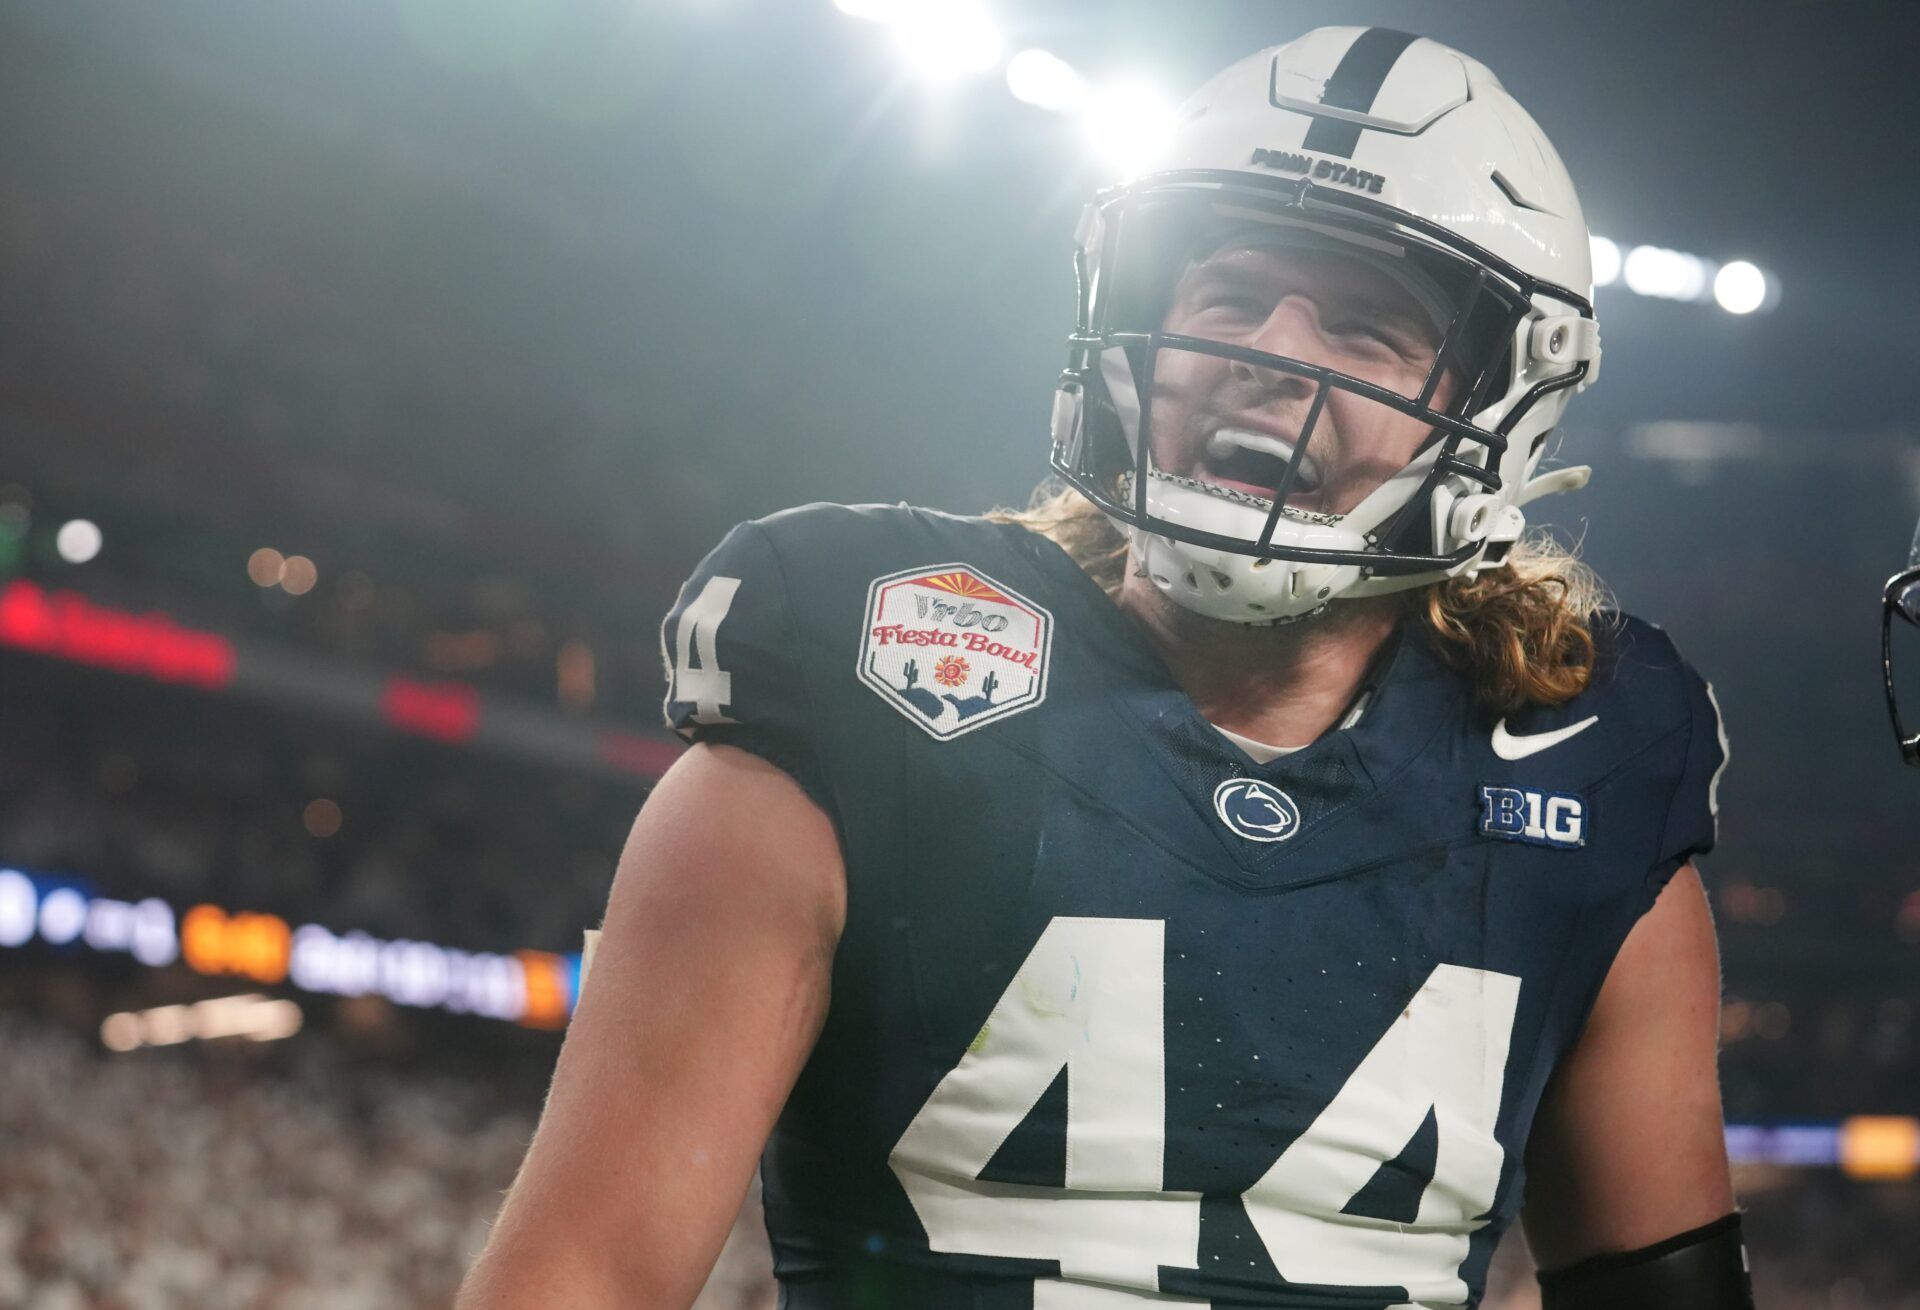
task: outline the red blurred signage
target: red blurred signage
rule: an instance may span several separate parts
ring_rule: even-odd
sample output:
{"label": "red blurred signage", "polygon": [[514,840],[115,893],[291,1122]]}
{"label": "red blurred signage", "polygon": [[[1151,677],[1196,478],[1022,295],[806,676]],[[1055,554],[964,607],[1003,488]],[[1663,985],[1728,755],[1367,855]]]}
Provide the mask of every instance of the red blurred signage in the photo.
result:
{"label": "red blurred signage", "polygon": [[217,689],[232,683],[236,657],[232,643],[220,636],[183,627],[163,612],[137,614],[103,606],[73,592],[47,590],[27,580],[17,580],[0,589],[0,643],[46,655],[167,682]]}
{"label": "red blurred signage", "polygon": [[479,695],[474,687],[459,683],[425,683],[394,675],[387,679],[381,696],[381,715],[392,726],[440,741],[454,743],[470,741],[476,735],[480,713]]}

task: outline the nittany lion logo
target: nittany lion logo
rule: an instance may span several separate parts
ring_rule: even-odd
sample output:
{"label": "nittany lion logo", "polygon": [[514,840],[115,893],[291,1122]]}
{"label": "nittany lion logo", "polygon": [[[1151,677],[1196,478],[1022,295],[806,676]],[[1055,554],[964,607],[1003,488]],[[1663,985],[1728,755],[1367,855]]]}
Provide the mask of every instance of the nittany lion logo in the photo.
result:
{"label": "nittany lion logo", "polygon": [[1222,782],[1213,793],[1215,809],[1222,822],[1234,833],[1251,841],[1274,842],[1290,839],[1300,828],[1301,820],[1297,805],[1284,791],[1257,779],[1237,777]]}

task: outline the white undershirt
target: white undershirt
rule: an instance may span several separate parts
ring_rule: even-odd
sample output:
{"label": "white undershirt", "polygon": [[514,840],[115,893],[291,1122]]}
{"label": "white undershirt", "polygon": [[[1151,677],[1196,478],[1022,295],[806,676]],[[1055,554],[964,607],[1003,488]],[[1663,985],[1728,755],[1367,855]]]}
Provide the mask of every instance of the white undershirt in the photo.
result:
{"label": "white undershirt", "polygon": [[[1257,763],[1264,764],[1304,748],[1280,746],[1256,741],[1214,724],[1214,728]],[[1337,728],[1344,730],[1355,726],[1366,709],[1372,693],[1368,691],[1362,693]]]}
{"label": "white undershirt", "polygon": [[1279,746],[1258,742],[1213,724],[1218,732],[1239,748],[1257,763],[1264,764],[1303,748]]}

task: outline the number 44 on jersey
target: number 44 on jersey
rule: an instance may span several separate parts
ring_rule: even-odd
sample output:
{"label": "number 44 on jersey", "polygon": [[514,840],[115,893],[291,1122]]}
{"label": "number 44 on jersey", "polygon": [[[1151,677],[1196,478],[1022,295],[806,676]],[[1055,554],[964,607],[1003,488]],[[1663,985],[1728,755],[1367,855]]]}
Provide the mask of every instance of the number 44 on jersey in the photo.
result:
{"label": "number 44 on jersey", "polygon": [[[1116,1310],[1146,1304],[1198,1304],[1157,1295],[1159,1267],[1191,1268],[1199,1264],[1200,1194],[1165,1190],[1164,921],[1140,919],[1061,917],[1051,920],[959,1064],[944,1077],[898,1141],[889,1159],[936,1251],[1059,1261],[1061,1277],[1036,1280],[1034,1310]],[[1494,1132],[1520,980],[1510,975],[1441,963],[1316,1118],[1240,1198],[1276,1269],[1289,1283],[1360,1287],[1402,1286],[1412,1304],[1463,1304],[1468,1290],[1458,1271],[1495,1198],[1504,1155]],[[990,1160],[1064,1067],[1069,1078],[1065,1189],[980,1180]],[[1437,1129],[1437,1162],[1412,1224],[1341,1213],[1344,1207],[1432,1116]]]}

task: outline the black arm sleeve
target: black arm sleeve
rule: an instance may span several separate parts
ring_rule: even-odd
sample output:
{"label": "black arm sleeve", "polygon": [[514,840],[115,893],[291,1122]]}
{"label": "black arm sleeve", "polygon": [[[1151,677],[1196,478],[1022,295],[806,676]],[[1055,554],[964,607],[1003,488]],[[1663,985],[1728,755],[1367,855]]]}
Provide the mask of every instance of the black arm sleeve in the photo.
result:
{"label": "black arm sleeve", "polygon": [[1634,1251],[1598,1255],[1564,1269],[1538,1274],[1545,1310],[1754,1310],[1749,1273],[1738,1211],[1710,1223]]}

